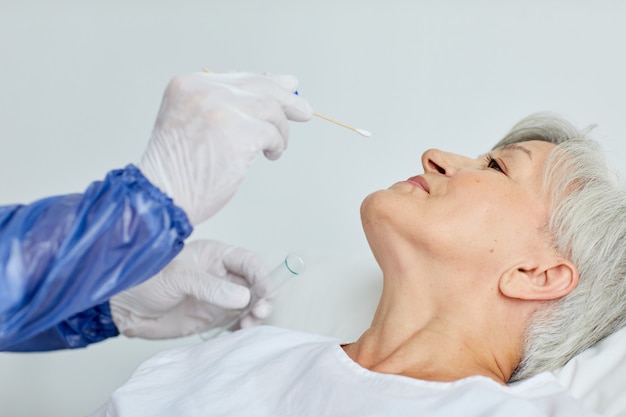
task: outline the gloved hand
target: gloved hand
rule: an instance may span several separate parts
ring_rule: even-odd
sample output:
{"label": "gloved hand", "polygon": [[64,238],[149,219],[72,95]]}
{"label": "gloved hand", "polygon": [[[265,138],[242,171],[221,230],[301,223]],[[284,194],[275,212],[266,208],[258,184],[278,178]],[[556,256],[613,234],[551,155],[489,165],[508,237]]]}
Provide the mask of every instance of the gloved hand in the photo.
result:
{"label": "gloved hand", "polygon": [[126,336],[153,339],[173,338],[202,332],[210,328],[214,321],[224,315],[225,309],[240,309],[246,306],[251,298],[251,291],[254,291],[254,298],[259,300],[248,315],[235,328],[257,324],[271,313],[271,305],[266,297],[269,287],[268,268],[253,252],[216,241],[198,240],[187,244],[178,256],[159,273],[140,285],[111,297],[110,304],[113,320],[119,331]]}
{"label": "gloved hand", "polygon": [[175,204],[185,211],[192,225],[196,225],[208,219],[223,207],[234,194],[246,171],[261,150],[269,160],[277,159],[287,146],[289,130],[288,120],[307,121],[313,116],[312,108],[304,99],[294,94],[299,81],[291,75],[261,75],[245,73],[206,73],[202,72],[174,77],[167,87],[149,144],[138,167],[151,182],[174,200]]}

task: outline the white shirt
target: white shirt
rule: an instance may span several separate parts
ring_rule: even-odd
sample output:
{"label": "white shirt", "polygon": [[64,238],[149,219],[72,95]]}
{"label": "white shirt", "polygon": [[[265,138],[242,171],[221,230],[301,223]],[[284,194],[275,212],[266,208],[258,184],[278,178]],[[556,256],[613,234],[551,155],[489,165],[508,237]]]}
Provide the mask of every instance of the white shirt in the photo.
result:
{"label": "white shirt", "polygon": [[198,344],[161,352],[142,364],[125,384],[113,393],[108,402],[90,416],[126,417],[169,416],[173,417],[194,416],[316,416],[395,416],[488,417],[597,416],[568,394],[550,373],[544,373],[518,383],[503,386],[486,377],[475,376],[452,382],[430,382],[402,376],[372,372],[352,361],[344,352],[338,339],[296,332],[269,326],[263,326],[240,331]]}

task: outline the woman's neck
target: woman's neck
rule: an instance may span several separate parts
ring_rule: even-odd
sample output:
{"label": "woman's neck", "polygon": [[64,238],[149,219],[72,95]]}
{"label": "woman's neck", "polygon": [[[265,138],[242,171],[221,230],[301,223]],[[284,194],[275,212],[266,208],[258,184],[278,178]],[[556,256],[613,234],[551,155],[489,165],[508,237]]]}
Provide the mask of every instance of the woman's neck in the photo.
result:
{"label": "woman's neck", "polygon": [[[493,317],[494,310],[483,305],[473,309],[470,302],[467,306],[442,308],[424,292],[421,299],[405,297],[406,289],[401,294],[396,287],[394,294],[383,294],[371,326],[356,342],[343,347],[348,356],[362,366],[375,372],[403,375],[419,379],[435,381],[452,381],[475,375],[486,376],[502,384],[506,383],[520,360],[521,332],[510,331],[510,326],[502,322],[506,317]],[[485,314],[485,309],[491,313]]]}

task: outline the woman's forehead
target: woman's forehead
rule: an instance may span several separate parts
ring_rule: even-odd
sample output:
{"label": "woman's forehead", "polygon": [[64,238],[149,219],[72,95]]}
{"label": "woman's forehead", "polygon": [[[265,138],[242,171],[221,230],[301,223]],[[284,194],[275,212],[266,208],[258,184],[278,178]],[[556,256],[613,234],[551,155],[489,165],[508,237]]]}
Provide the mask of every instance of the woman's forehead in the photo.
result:
{"label": "woman's forehead", "polygon": [[527,142],[542,142],[557,145],[568,139],[563,136],[555,137],[539,134],[540,133],[532,134],[527,132],[523,135],[511,135],[507,136],[502,139],[492,147],[492,150],[495,150],[511,144],[517,144]]}
{"label": "woman's forehead", "polygon": [[528,149],[547,150],[551,150],[557,145],[551,142],[543,140],[526,140],[522,141],[518,141],[500,144],[493,148],[493,150],[524,150]]}
{"label": "woman's forehead", "polygon": [[557,145],[550,142],[539,140],[532,140],[528,141],[523,141],[504,144],[493,149],[491,151],[499,154],[510,153],[515,154],[519,153],[520,157],[527,157],[529,160],[534,162],[543,161],[546,157]]}

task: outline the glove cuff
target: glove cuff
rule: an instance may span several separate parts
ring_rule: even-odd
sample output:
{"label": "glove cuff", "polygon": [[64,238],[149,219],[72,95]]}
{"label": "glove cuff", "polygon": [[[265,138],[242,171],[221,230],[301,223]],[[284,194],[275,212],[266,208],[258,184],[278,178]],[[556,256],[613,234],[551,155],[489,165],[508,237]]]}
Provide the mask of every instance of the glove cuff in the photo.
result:
{"label": "glove cuff", "polygon": [[126,292],[122,292],[112,297],[109,302],[112,320],[120,333],[128,337],[134,337],[134,333],[133,330],[141,323],[142,319],[133,313],[132,307],[136,300]]}
{"label": "glove cuff", "polygon": [[150,198],[163,204],[170,216],[174,227],[178,234],[181,247],[184,240],[190,235],[193,230],[192,226],[187,215],[183,209],[174,204],[174,200],[162,191],[147,178],[137,166],[129,163],[124,169],[121,174],[125,180],[146,192]]}

